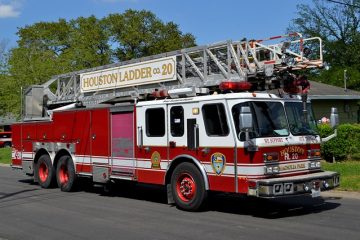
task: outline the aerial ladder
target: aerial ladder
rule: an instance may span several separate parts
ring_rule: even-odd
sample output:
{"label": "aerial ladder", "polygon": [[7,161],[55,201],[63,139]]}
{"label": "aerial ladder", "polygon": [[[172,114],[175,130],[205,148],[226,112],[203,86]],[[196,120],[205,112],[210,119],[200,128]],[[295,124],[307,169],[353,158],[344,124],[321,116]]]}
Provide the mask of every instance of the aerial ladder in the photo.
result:
{"label": "aerial ladder", "polygon": [[322,49],[322,41],[319,37],[305,38],[298,32],[259,40],[226,41],[207,45],[194,47],[112,64],[54,76],[44,84],[32,86],[25,91],[25,119],[33,120],[47,116],[43,109],[53,109],[72,104],[91,105],[95,104],[108,103],[112,104],[125,101],[130,101],[147,99],[157,92],[157,96],[161,96],[168,91],[187,88],[196,95],[207,94],[213,92],[221,92],[221,83],[236,83],[248,90],[259,91],[286,87],[290,83],[301,81],[301,77],[297,74],[300,70],[324,68]]}

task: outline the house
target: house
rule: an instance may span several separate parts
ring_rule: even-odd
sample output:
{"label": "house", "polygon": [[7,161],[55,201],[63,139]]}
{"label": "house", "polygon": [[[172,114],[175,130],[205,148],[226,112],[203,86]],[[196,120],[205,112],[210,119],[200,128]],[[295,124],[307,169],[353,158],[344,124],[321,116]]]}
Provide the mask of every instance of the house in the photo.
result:
{"label": "house", "polygon": [[316,119],[320,120],[323,116],[329,118],[330,116],[331,107],[336,107],[338,111],[340,123],[360,123],[360,92],[348,89],[346,90],[343,88],[330,85],[314,81],[310,81],[310,85],[311,87],[308,96],[312,104],[313,109]]}
{"label": "house", "polygon": [[16,119],[14,115],[10,114],[9,114],[5,116],[0,116],[0,131],[10,131],[11,128],[10,127],[12,123],[16,122]]}

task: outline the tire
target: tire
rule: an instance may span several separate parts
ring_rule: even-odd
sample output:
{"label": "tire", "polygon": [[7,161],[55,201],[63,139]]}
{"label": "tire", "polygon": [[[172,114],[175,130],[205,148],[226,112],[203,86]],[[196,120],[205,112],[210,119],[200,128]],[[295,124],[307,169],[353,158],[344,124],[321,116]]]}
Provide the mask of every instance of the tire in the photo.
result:
{"label": "tire", "polygon": [[178,165],[175,169],[172,175],[171,180],[171,185],[173,197],[177,207],[184,210],[189,211],[196,211],[200,209],[207,197],[207,193],[202,175],[196,166],[191,163],[186,162]]}
{"label": "tire", "polygon": [[42,188],[49,188],[53,186],[54,185],[55,175],[55,170],[53,166],[50,158],[49,155],[45,154],[43,155],[41,155],[37,162],[36,167],[36,174],[37,180],[39,184]]}
{"label": "tire", "polygon": [[76,179],[77,177],[75,172],[75,168],[71,157],[67,155],[60,157],[58,164],[57,163],[56,175],[57,183],[60,189],[65,192],[70,192],[74,190],[75,189]]}
{"label": "tire", "polygon": [[11,147],[11,143],[9,142],[5,142],[4,144],[4,148],[10,148]]}

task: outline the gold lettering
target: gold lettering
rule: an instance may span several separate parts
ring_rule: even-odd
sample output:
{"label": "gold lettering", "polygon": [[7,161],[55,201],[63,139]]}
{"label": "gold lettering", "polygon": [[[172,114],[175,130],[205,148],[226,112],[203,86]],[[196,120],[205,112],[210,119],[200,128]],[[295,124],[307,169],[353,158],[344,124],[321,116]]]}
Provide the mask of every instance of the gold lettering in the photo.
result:
{"label": "gold lettering", "polygon": [[114,73],[110,75],[110,78],[111,80],[109,84],[114,83],[116,83],[118,80],[118,76],[120,78],[119,74],[118,73]]}
{"label": "gold lettering", "polygon": [[139,69],[135,69],[135,80],[136,80],[141,78],[141,71]]}
{"label": "gold lettering", "polygon": [[99,76],[98,81],[98,85],[103,85],[103,76]]}
{"label": "gold lettering", "polygon": [[83,81],[83,88],[88,88],[89,86],[89,78],[85,78]]}
{"label": "gold lettering", "polygon": [[131,81],[129,80],[134,80],[134,74],[135,76],[134,71],[135,70],[129,70],[129,79],[127,80]]}
{"label": "gold lettering", "polygon": [[129,79],[128,74],[128,72],[126,70],[124,76],[124,81],[127,81]]}
{"label": "gold lettering", "polygon": [[152,76],[151,71],[152,71],[151,67],[147,67],[146,70],[146,78],[151,78]]}

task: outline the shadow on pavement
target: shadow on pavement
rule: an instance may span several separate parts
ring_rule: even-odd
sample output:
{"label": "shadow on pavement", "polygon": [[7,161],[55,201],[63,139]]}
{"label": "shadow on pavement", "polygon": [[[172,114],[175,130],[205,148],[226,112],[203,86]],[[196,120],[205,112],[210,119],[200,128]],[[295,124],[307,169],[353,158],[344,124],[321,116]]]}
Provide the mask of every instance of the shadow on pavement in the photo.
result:
{"label": "shadow on pavement", "polygon": [[[331,201],[342,199],[340,198],[312,198],[309,196],[302,196],[277,199],[261,199],[233,194],[211,193],[205,206],[202,211],[205,212],[211,211],[234,214],[244,215],[248,215],[261,218],[273,219],[304,215],[328,211],[340,207],[340,203]],[[100,185],[93,185],[90,179],[79,179],[77,192],[85,192],[97,194],[104,197],[118,197],[152,202],[156,203],[167,204],[167,195],[166,190],[163,186],[142,184],[138,184],[133,182],[121,181],[115,184],[111,184],[107,189]],[[30,185],[37,184],[30,180],[19,180],[19,182],[26,183]],[[35,189],[31,189],[26,191],[32,191]]]}
{"label": "shadow on pavement", "polygon": [[208,210],[228,213],[246,215],[250,215],[255,217],[271,219],[283,218],[317,213],[334,209],[340,206],[340,203],[329,202],[322,198],[313,198],[310,196],[301,196],[278,199],[263,199],[243,196],[235,195],[218,194],[209,199]]}
{"label": "shadow on pavement", "polygon": [[[311,196],[302,196],[278,199],[261,199],[233,194],[211,193],[205,206],[202,211],[215,211],[219,212],[243,215],[250,215],[256,217],[272,219],[311,214],[331,210],[340,206],[342,204],[326,201],[329,200],[339,200],[339,198],[311,198]],[[90,184],[86,183],[81,186],[79,190],[96,193],[103,196],[114,197],[121,197],[158,203],[167,204],[166,191],[164,186],[139,184],[128,182],[121,182],[111,186],[106,192],[102,186],[94,187]]]}
{"label": "shadow on pavement", "polygon": [[15,192],[8,193],[2,192],[0,192],[0,203],[1,201],[1,200],[11,197],[24,193],[29,192],[36,191],[39,189],[26,189],[28,190],[23,190]]}

